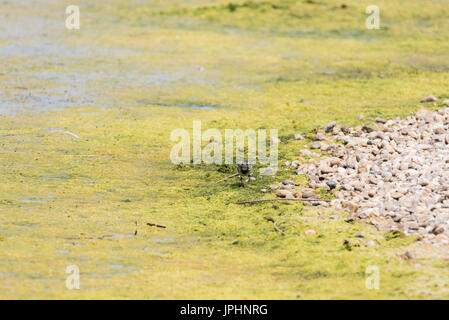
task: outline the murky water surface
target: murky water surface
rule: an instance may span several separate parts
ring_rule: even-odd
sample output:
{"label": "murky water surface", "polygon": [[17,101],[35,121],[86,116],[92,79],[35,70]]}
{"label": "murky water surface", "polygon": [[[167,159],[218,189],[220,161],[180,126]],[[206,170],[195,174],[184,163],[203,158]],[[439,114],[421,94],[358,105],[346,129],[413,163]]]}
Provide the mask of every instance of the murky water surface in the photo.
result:
{"label": "murky water surface", "polygon": [[164,89],[176,87],[178,83],[202,84],[217,81],[204,73],[202,66],[195,65],[183,66],[165,66],[153,64],[143,67],[127,66],[128,61],[158,53],[158,48],[143,50],[136,48],[102,46],[101,42],[77,44],[74,32],[85,33],[102,33],[87,26],[78,31],[69,31],[64,27],[65,14],[57,15],[52,11],[47,15],[33,13],[32,5],[55,5],[55,1],[40,1],[16,2],[24,11],[29,7],[29,12],[16,15],[12,12],[0,14],[0,82],[4,90],[0,90],[0,114],[13,114],[23,110],[38,111],[49,111],[72,107],[85,106],[102,108],[107,107],[124,107],[142,104],[161,106],[174,106],[204,110],[216,108],[210,105],[190,102],[180,103],[164,103],[153,97],[137,101],[121,102],[119,106],[113,93],[115,89],[163,87]]}

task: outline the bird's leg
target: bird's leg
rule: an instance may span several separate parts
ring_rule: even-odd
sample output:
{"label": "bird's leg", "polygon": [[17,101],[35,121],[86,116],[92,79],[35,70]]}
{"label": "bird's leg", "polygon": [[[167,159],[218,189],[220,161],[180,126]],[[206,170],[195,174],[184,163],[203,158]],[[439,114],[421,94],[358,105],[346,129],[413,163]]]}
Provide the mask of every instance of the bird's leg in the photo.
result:
{"label": "bird's leg", "polygon": [[240,175],[239,174],[240,182],[241,186],[244,186],[243,179],[244,178]]}

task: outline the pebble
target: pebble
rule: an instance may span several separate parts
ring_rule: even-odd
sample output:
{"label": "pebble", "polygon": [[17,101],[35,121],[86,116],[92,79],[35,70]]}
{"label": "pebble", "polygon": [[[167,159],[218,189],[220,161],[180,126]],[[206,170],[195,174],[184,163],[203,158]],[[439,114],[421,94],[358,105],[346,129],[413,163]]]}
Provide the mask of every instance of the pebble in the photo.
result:
{"label": "pebble", "polygon": [[326,183],[330,190],[332,190],[336,188],[337,187],[337,183],[334,181],[327,181]]}
{"label": "pebble", "polygon": [[273,167],[270,167],[262,169],[262,173],[260,174],[265,175],[275,175],[276,173],[276,169],[272,168]]}
{"label": "pebble", "polygon": [[406,260],[414,260],[415,258],[414,254],[412,252],[408,251],[404,252],[406,253],[403,253],[402,257]]}
{"label": "pebble", "polygon": [[312,152],[310,150],[306,149],[301,149],[300,151],[300,155],[306,157],[312,157]]}
{"label": "pebble", "polygon": [[279,138],[273,137],[270,139],[271,144],[279,144],[281,142]]}
{"label": "pebble", "polygon": [[293,199],[294,197],[290,191],[286,190],[279,190],[276,192],[276,196],[281,197],[279,198]]}
{"label": "pebble", "polygon": [[312,191],[307,191],[303,193],[302,194],[302,198],[311,198],[315,196],[315,193]]}
{"label": "pebble", "polygon": [[314,141],[321,141],[326,140],[326,138],[325,134],[320,132],[321,133],[317,133],[312,139]]}
{"label": "pebble", "polygon": [[429,96],[424,98],[419,102],[424,103],[437,101],[437,98],[435,96],[431,95]]}
{"label": "pebble", "polygon": [[336,125],[336,123],[337,122],[333,121],[329,123],[324,126],[324,129],[326,133],[330,132]]}
{"label": "pebble", "polygon": [[443,233],[445,230],[445,228],[441,226],[438,226],[434,227],[433,231],[432,229],[433,234],[437,235]]}
{"label": "pebble", "polygon": [[301,191],[296,191],[294,194],[295,197],[301,199],[299,198],[303,198],[303,195]]}

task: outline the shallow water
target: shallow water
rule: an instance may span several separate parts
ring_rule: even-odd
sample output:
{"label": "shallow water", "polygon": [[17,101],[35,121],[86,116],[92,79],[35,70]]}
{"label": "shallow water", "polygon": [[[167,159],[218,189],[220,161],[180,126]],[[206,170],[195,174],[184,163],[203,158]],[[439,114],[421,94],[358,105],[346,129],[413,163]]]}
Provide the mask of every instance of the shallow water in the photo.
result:
{"label": "shallow water", "polygon": [[[23,110],[36,111],[51,111],[80,106],[100,107],[123,107],[135,105],[135,101],[122,101],[118,105],[114,89],[141,88],[162,88],[166,90],[179,84],[206,84],[215,82],[218,74],[205,72],[203,66],[198,64],[176,65],[163,65],[145,64],[128,66],[127,62],[144,58],[153,54],[160,54],[160,48],[151,48],[144,50],[121,45],[113,46],[105,46],[100,42],[78,44],[75,40],[79,38],[77,32],[82,34],[98,33],[100,30],[84,28],[78,31],[67,31],[64,25],[64,15],[56,15],[53,6],[58,3],[54,1],[34,1],[41,6],[48,6],[49,15],[35,14],[31,11],[16,16],[4,15],[0,30],[0,60],[7,63],[0,63],[0,83],[10,89],[0,96],[0,114],[13,114]],[[151,103],[146,103],[146,99],[136,103],[150,104],[158,106],[178,106],[184,108],[201,109],[206,110],[216,108],[216,106],[191,103],[166,104],[151,98]],[[28,8],[24,2],[17,2],[18,6],[12,6],[13,9]]]}
{"label": "shallow water", "polygon": [[141,99],[136,101],[138,104],[151,105],[169,107],[174,107],[189,108],[203,110],[208,110],[220,108],[218,106],[205,104],[189,103],[167,103],[153,102],[147,99]]}

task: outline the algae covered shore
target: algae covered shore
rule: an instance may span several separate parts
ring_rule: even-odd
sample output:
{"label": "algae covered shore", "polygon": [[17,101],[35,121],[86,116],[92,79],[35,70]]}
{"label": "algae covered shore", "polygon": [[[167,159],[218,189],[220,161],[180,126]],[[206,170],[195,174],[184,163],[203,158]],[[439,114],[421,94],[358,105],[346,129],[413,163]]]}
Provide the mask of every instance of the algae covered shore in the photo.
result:
{"label": "algae covered shore", "polygon": [[[203,129],[279,129],[279,164],[299,157],[299,150],[311,141],[293,140],[295,132],[309,137],[316,127],[334,120],[343,125],[355,126],[366,122],[357,116],[392,118],[407,116],[420,108],[419,100],[433,93],[440,101],[449,98],[449,7],[447,1],[433,1],[424,6],[419,0],[392,1],[379,0],[381,28],[373,31],[365,27],[367,1],[214,0],[128,1],[120,0],[80,2],[81,29],[68,31],[64,26],[66,2],[43,1],[2,1],[0,5],[0,299],[62,298],[67,299],[340,299],[449,298],[449,249],[421,245],[415,237],[402,237],[378,231],[370,224],[344,222],[347,212],[326,208],[304,206],[299,202],[238,206],[233,202],[268,197],[259,190],[288,178],[300,184],[307,183],[291,170],[282,170],[275,177],[265,176],[242,188],[236,179],[213,185],[216,181],[236,171],[234,166],[200,165],[175,166],[170,160],[171,132],[180,127],[192,133],[193,121],[201,121]],[[68,266],[80,268],[80,290],[67,289]],[[380,276],[378,290],[366,285],[373,266]],[[284,235],[274,229],[267,217],[278,221]],[[374,245],[365,246],[355,236],[361,234]],[[412,258],[404,259],[404,252],[413,252]],[[425,106],[436,109],[441,105],[431,103]],[[304,234],[311,229],[317,234]]]}

